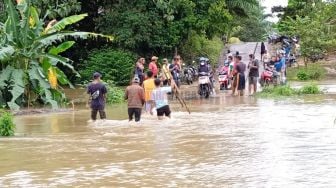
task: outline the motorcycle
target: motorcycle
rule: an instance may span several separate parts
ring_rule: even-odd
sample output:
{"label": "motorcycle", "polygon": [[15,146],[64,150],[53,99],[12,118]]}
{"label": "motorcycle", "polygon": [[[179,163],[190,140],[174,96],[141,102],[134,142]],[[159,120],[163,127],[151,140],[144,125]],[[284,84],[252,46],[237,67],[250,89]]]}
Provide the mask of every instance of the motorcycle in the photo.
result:
{"label": "motorcycle", "polygon": [[188,85],[192,84],[193,82],[193,74],[194,76],[193,69],[191,67],[187,67],[189,68],[184,69],[184,78]]}
{"label": "motorcycle", "polygon": [[199,74],[199,93],[201,97],[208,98],[210,96],[211,90],[211,82],[209,76],[209,74],[202,72],[200,73]]}
{"label": "motorcycle", "polygon": [[223,70],[219,72],[218,75],[218,79],[220,87],[220,90],[226,90],[228,89],[229,81],[228,70]]}
{"label": "motorcycle", "polygon": [[268,85],[273,84],[275,86],[280,84],[280,74],[274,70],[274,67],[266,67],[264,71],[262,73],[260,79],[260,84],[262,87],[266,86],[270,86]]}

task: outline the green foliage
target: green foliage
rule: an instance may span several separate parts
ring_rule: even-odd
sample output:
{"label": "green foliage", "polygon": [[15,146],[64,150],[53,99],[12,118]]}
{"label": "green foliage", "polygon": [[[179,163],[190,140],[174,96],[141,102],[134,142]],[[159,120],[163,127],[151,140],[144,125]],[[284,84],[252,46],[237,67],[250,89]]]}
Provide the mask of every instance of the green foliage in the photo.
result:
{"label": "green foliage", "polygon": [[44,15],[50,19],[54,19],[58,17],[65,17],[70,15],[71,14],[79,12],[81,8],[81,3],[76,0],[32,0],[32,2],[33,6],[37,7],[41,10],[41,14]]}
{"label": "green foliage", "polygon": [[303,88],[297,89],[292,88],[288,85],[276,86],[275,87],[273,86],[264,87],[262,91],[257,94],[260,97],[272,97],[270,98],[279,97],[285,97],[302,95],[311,94],[320,94],[321,92],[320,88],[315,84],[311,83],[312,84],[307,84],[302,87]]}
{"label": "green foliage", "polygon": [[311,83],[312,84],[304,85],[299,91],[299,93],[302,94],[320,94],[321,92],[320,88],[315,84]]}
{"label": "green foliage", "polygon": [[313,80],[321,80],[326,75],[326,71],[321,64],[313,63],[315,64],[308,64],[307,67],[291,68],[287,70],[287,79],[290,80],[298,80],[302,81]]}
{"label": "green foliage", "polygon": [[[0,63],[1,61],[0,76],[1,81],[0,88],[0,98],[1,106],[17,109],[22,106],[26,106],[36,102],[43,104],[49,104],[54,108],[58,107],[57,101],[63,100],[64,95],[62,91],[61,85],[71,85],[64,73],[58,66],[69,68],[72,72],[76,72],[71,64],[71,60],[58,55],[70,48],[75,43],[72,41],[59,44],[59,43],[72,37],[85,39],[89,37],[97,37],[98,34],[86,32],[64,31],[67,26],[74,24],[85,18],[86,14],[71,16],[59,20],[46,23],[40,18],[39,11],[32,5],[30,0],[22,0],[18,4],[14,4],[12,0],[5,0],[7,15],[7,22],[1,23],[2,29],[0,33]],[[60,44],[57,46],[53,45]]]}
{"label": "green foliage", "polygon": [[199,35],[195,32],[192,32],[190,36],[186,42],[182,47],[181,52],[182,56],[186,61],[190,62],[198,57],[205,56],[209,58],[212,63],[217,63],[218,58],[224,46],[223,41],[219,40],[221,39],[215,36],[212,40],[208,39],[203,35]]}
{"label": "green foliage", "polygon": [[99,31],[116,36],[116,41],[119,48],[127,49],[142,55],[151,55],[156,54],[169,55],[173,54],[175,47],[182,47],[187,43],[194,40],[195,34],[202,37],[205,36],[208,40],[216,36],[221,36],[232,29],[232,25],[236,26],[239,17],[249,17],[248,12],[256,7],[259,7],[259,2],[256,0],[227,0],[223,1],[219,0],[155,0],[151,1],[145,0],[138,0],[136,1],[120,1],[104,3],[102,5],[104,8],[104,15],[96,19]]}
{"label": "green foliage", "polygon": [[14,136],[16,126],[15,125],[13,121],[13,115],[8,112],[0,112],[1,113],[0,118],[0,136]]}
{"label": "green foliage", "polygon": [[264,12],[262,6],[258,6],[253,9],[249,9],[247,13],[248,17],[246,17],[238,18],[239,27],[238,25],[235,29],[236,29],[232,34],[232,36],[236,36],[240,38],[242,41],[247,42],[263,41],[265,38],[266,31],[271,27],[270,23],[265,20],[265,17],[263,13]]}
{"label": "green foliage", "polygon": [[114,81],[107,81],[106,83],[108,92],[107,95],[107,103],[112,104],[117,103],[121,103],[125,101],[124,96],[125,95],[124,90],[118,87],[117,88],[113,82]]}
{"label": "green foliage", "polygon": [[130,80],[129,80],[134,71],[133,70],[135,65],[136,57],[134,54],[125,51],[112,49],[111,47],[106,49],[98,49],[91,52],[87,60],[83,62],[80,69],[80,73],[82,76],[82,81],[87,81],[92,79],[92,74],[95,72],[100,72],[105,80],[112,80],[116,85],[121,86],[128,85]]}
{"label": "green foliage", "polygon": [[336,9],[336,1],[329,2],[325,1],[314,1],[316,2],[297,0],[292,0],[285,12],[286,17],[283,17],[280,23],[278,24],[278,28],[280,32],[286,35],[294,36],[295,35],[300,36],[300,48],[301,54],[305,57],[314,61],[314,57],[323,55],[325,53],[334,51],[336,47],[336,21],[335,23],[336,15],[335,13]]}

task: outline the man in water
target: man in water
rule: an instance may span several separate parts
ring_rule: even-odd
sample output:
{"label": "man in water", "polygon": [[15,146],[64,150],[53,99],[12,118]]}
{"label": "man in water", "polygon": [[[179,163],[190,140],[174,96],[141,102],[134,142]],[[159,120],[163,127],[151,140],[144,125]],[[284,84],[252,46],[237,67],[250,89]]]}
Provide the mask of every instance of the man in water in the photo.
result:
{"label": "man in water", "polygon": [[236,59],[236,64],[237,80],[237,85],[238,95],[242,96],[244,95],[245,85],[246,81],[245,83],[245,76],[246,66],[245,64],[241,62],[242,58],[241,56],[236,56],[235,61]]}
{"label": "man in water", "polygon": [[97,118],[98,111],[101,119],[106,119],[106,114],[104,109],[105,107],[106,99],[106,95],[107,91],[106,87],[101,81],[101,74],[97,72],[93,74],[93,81],[89,85],[87,88],[87,93],[90,95],[89,100],[87,105],[91,104],[90,105],[91,109],[91,120],[95,121]]}
{"label": "man in water", "polygon": [[133,80],[132,85],[131,85],[126,88],[125,95],[125,100],[128,100],[128,109],[129,121],[132,121],[133,119],[133,115],[135,118],[135,122],[139,122],[141,117],[141,112],[144,102],[145,104],[145,99],[144,90],[143,88],[139,86],[140,79],[137,77],[136,76]]}
{"label": "man in water", "polygon": [[151,103],[150,105],[152,91],[156,88],[155,87],[153,73],[152,71],[148,71],[147,74],[147,79],[143,82],[143,86],[145,94],[145,111],[148,112],[150,111]]}
{"label": "man in water", "polygon": [[253,54],[251,54],[249,55],[250,61],[248,67],[249,71],[248,75],[249,79],[249,88],[248,86],[249,91],[249,95],[252,95],[252,86],[253,88],[253,93],[254,95],[257,91],[257,85],[259,74],[259,63],[257,59],[256,60]]}
{"label": "man in water", "polygon": [[171,117],[171,111],[168,102],[168,98],[167,93],[172,92],[172,88],[174,85],[173,81],[171,84],[171,86],[165,87],[160,87],[161,85],[161,80],[159,79],[157,79],[153,82],[155,82],[155,86],[156,88],[152,91],[151,100],[152,100],[151,107],[151,115],[153,110],[155,106],[157,110],[157,115],[159,120],[162,120],[164,117],[165,116],[169,118]]}

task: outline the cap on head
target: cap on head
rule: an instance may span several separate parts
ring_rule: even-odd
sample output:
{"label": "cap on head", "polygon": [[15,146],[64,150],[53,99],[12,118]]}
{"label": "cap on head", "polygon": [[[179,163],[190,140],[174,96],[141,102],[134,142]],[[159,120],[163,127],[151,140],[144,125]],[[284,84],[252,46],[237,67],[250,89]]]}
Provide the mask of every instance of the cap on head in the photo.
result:
{"label": "cap on head", "polygon": [[158,60],[158,57],[154,56],[150,59],[153,61]]}
{"label": "cap on head", "polygon": [[163,61],[163,63],[168,63],[168,59],[166,58],[164,58]]}
{"label": "cap on head", "polygon": [[95,72],[93,75],[93,79],[96,79],[101,78],[102,75],[98,72]]}
{"label": "cap on head", "polygon": [[140,79],[138,77],[134,77],[133,82],[134,83],[140,83]]}

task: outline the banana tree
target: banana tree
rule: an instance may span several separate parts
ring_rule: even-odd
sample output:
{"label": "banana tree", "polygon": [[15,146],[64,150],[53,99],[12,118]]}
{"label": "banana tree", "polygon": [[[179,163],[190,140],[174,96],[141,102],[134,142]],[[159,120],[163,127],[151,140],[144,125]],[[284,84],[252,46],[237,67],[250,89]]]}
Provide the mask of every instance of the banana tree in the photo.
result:
{"label": "banana tree", "polygon": [[48,23],[46,23],[41,19],[37,9],[31,5],[29,0],[17,0],[17,4],[14,4],[12,0],[5,0],[5,4],[8,17],[5,23],[0,23],[0,60],[1,64],[0,71],[0,105],[14,109],[18,109],[23,106],[28,106],[33,102],[37,101],[43,104],[50,104],[52,108],[57,108],[59,101],[65,99],[61,86],[66,85],[72,86],[65,73],[56,66],[60,64],[78,74],[71,64],[71,60],[58,54],[72,47],[75,41],[66,41],[70,38],[79,39],[84,39],[102,37],[112,40],[111,37],[94,33],[86,32],[69,31],[65,28],[82,20],[87,16],[87,14],[75,15],[64,18],[59,21],[53,20]]}

